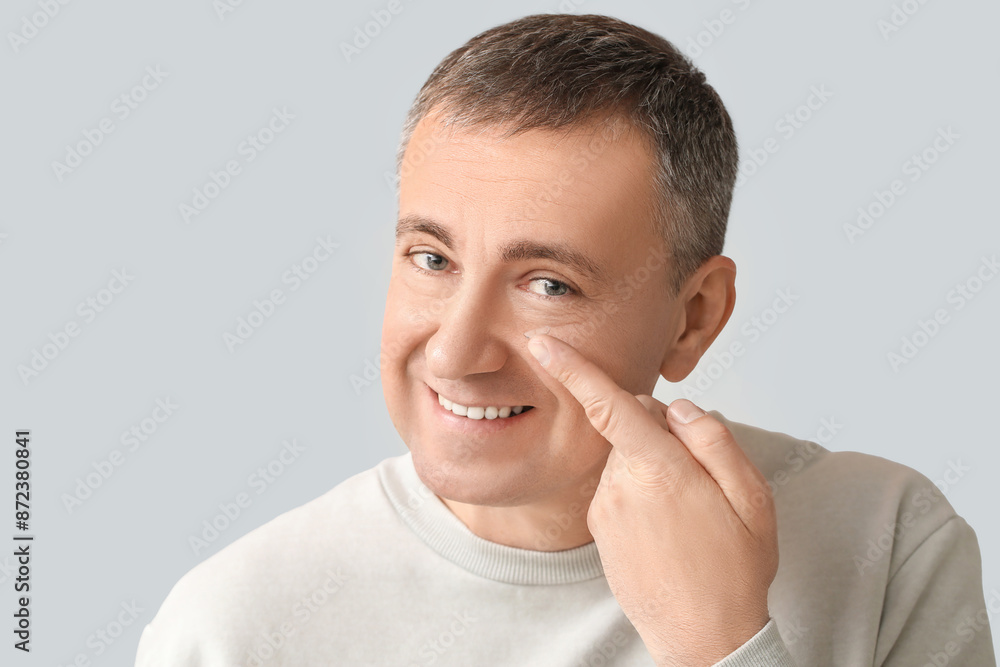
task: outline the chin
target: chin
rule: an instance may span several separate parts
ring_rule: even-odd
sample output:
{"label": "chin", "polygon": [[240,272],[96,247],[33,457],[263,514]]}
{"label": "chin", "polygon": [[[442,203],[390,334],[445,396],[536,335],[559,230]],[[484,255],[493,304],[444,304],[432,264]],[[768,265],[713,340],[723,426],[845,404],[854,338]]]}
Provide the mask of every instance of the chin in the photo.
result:
{"label": "chin", "polygon": [[514,462],[508,470],[498,470],[494,467],[473,461],[464,463],[433,455],[428,456],[420,447],[410,448],[415,469],[422,482],[438,497],[465,504],[492,506],[508,506],[524,504],[524,491],[532,485],[533,480],[526,478],[522,465]]}

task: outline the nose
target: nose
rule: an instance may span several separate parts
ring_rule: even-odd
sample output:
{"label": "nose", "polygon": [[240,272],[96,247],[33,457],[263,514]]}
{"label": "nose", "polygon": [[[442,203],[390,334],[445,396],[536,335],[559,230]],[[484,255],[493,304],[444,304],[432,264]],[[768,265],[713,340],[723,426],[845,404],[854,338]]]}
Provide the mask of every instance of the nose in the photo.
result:
{"label": "nose", "polygon": [[456,380],[472,374],[493,372],[502,369],[509,355],[509,348],[503,337],[515,329],[509,311],[486,284],[475,285],[464,280],[462,286],[446,297],[442,308],[436,309],[439,313],[433,325],[436,329],[429,339],[425,350],[428,369],[435,377]]}

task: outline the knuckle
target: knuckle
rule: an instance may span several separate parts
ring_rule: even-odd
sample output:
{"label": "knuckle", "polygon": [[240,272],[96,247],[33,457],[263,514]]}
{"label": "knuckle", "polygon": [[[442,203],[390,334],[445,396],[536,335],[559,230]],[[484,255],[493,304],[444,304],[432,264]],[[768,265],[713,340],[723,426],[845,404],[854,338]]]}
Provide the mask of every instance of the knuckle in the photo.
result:
{"label": "knuckle", "polygon": [[576,380],[576,373],[570,368],[563,367],[558,369],[554,376],[562,385],[569,386]]}
{"label": "knuckle", "polygon": [[588,418],[599,432],[604,433],[608,431],[616,422],[616,418],[615,413],[612,409],[612,403],[607,397],[596,397],[585,406],[585,412]]}
{"label": "knuckle", "polygon": [[629,430],[630,426],[626,420],[626,414],[625,410],[614,409],[616,405],[622,405],[624,401],[632,398],[632,394],[622,389],[620,389],[606,400],[608,407],[608,413],[606,429],[613,433],[624,434]]}
{"label": "knuckle", "polygon": [[735,442],[735,438],[724,424],[714,419],[703,419],[695,436],[701,442],[702,446],[707,447],[721,446]]}

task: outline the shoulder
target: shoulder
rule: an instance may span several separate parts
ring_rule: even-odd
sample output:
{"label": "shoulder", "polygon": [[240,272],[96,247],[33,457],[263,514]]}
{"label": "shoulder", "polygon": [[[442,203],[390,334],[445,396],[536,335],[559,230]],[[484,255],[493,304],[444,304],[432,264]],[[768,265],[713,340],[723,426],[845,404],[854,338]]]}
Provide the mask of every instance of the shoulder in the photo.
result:
{"label": "shoulder", "polygon": [[153,655],[169,655],[190,664],[203,664],[202,647],[212,644],[216,651],[225,651],[225,646],[239,646],[275,624],[274,612],[261,610],[290,610],[307,595],[320,588],[332,593],[351,577],[350,563],[365,563],[365,549],[372,549],[370,542],[357,537],[369,526],[393,520],[394,511],[386,498],[379,479],[380,470],[398,463],[401,457],[390,457],[369,469],[349,477],[324,494],[269,521],[237,539],[184,574],[170,590],[153,620],[144,630],[140,642],[138,665],[156,665]]}
{"label": "shoulder", "polygon": [[[946,482],[965,470],[955,463],[950,476],[942,471],[941,487],[921,472],[899,462],[856,451],[830,451],[825,447],[835,423],[816,433],[813,441],[724,419],[713,411],[764,475],[773,493],[778,524],[779,568],[768,594],[769,610],[782,629],[788,647],[801,662],[809,656],[831,655],[849,646],[856,657],[882,665],[888,651],[904,664],[921,664],[927,647],[954,643],[959,620],[980,609],[985,618],[980,554],[976,533],[945,498]],[[989,634],[978,634],[977,644],[962,649],[970,660],[991,655]],[[854,619],[854,623],[834,622],[830,619]]]}
{"label": "shoulder", "polygon": [[821,443],[831,441],[824,433],[834,434],[840,425],[833,420],[825,420],[815,439],[804,439],[727,419],[717,411],[709,412],[726,425],[740,446],[769,481],[776,496],[783,490],[800,490],[805,486],[813,495],[836,494],[844,501],[849,501],[848,493],[870,502],[876,496],[895,504],[903,500],[941,492],[936,484],[923,474],[907,465],[875,455],[856,451],[829,451]]}
{"label": "shoulder", "polygon": [[[716,411],[712,411],[730,430],[744,451],[765,476],[774,496],[780,524],[799,533],[832,533],[861,546],[887,532],[896,556],[908,553],[948,521],[958,516],[936,483],[920,472],[902,463],[874,455],[855,451],[830,451],[817,441],[797,438],[787,434],[729,420]],[[834,429],[838,426],[831,421],[827,428]]]}

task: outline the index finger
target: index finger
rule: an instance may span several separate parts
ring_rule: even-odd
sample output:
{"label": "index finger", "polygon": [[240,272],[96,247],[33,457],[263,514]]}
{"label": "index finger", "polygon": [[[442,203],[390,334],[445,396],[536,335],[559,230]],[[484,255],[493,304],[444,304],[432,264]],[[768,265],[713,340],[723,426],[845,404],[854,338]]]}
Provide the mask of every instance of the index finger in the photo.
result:
{"label": "index finger", "polygon": [[[538,334],[531,337],[527,347],[547,372],[564,386],[583,407],[588,418],[597,431],[629,460],[666,460],[671,464],[686,470],[697,463],[679,440],[661,426],[634,395],[622,388],[600,368],[567,343],[548,334]],[[548,353],[548,361],[543,363],[545,356],[539,343],[543,343]]]}

